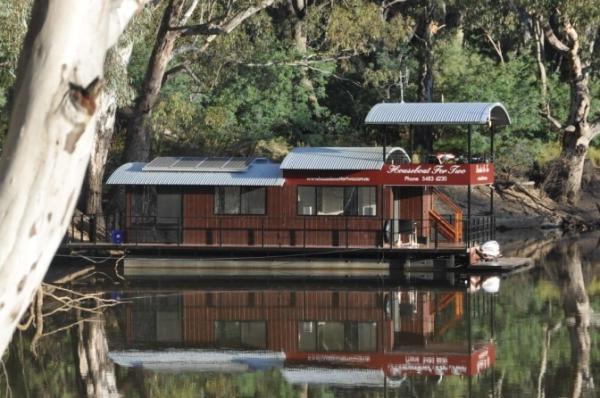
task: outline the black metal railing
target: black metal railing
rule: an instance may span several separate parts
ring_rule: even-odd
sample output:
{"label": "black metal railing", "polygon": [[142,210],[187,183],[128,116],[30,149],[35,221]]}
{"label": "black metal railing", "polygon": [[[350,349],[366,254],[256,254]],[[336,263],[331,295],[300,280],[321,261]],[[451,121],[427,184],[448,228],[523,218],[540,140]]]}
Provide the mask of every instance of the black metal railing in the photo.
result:
{"label": "black metal railing", "polygon": [[481,216],[471,216],[470,220],[463,220],[464,225],[463,228],[463,240],[467,245],[469,247],[476,246],[490,240],[495,239],[495,231],[496,227],[495,222],[495,216],[489,215],[483,215]]}
{"label": "black metal railing", "polygon": [[[489,216],[473,216],[470,223],[463,219],[463,233],[462,240],[458,242],[447,234],[447,224],[443,227],[434,218],[405,219],[383,219],[375,217],[298,216],[289,218],[261,216],[224,216],[189,218],[145,216],[126,217],[120,214],[103,214],[89,215],[79,214],[74,216],[67,237],[70,243],[126,243],[131,245],[158,244],[197,246],[312,247],[374,248],[419,247],[423,245],[436,248],[441,245],[470,246],[493,238],[494,218]],[[442,215],[445,221],[451,223],[455,221],[451,215]]]}

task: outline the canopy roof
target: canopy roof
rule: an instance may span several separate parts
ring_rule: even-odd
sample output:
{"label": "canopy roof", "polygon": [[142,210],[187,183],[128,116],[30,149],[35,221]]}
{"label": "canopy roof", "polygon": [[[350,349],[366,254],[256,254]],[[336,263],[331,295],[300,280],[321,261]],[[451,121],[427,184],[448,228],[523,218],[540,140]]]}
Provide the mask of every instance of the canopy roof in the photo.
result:
{"label": "canopy roof", "polygon": [[387,124],[410,125],[480,125],[501,126],[510,125],[510,118],[504,106],[500,103],[381,103],[374,106],[369,112],[365,120],[365,124]]}
{"label": "canopy roof", "polygon": [[[286,156],[281,165],[281,170],[380,170],[384,164],[382,155],[383,151],[383,147],[296,147]],[[393,147],[386,149],[386,158],[392,156],[403,158],[408,162],[410,160],[403,148]]]}

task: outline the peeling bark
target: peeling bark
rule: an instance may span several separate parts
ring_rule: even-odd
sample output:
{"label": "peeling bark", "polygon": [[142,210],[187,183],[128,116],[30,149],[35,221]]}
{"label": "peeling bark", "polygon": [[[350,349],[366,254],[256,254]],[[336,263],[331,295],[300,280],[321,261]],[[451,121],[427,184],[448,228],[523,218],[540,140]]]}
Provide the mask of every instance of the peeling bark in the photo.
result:
{"label": "peeling bark", "polygon": [[[46,271],[65,232],[78,195],[90,155],[93,133],[89,123],[96,108],[97,94],[95,89],[101,81],[106,52],[117,40],[129,20],[145,2],[144,0],[119,0],[89,1],[71,0],[51,1],[37,0],[33,6],[31,19],[19,65],[14,104],[8,135],[0,161],[0,309],[0,352],[4,352],[19,320],[26,310]],[[57,209],[64,217],[48,217]],[[35,224],[36,234],[30,235],[31,226]]]}

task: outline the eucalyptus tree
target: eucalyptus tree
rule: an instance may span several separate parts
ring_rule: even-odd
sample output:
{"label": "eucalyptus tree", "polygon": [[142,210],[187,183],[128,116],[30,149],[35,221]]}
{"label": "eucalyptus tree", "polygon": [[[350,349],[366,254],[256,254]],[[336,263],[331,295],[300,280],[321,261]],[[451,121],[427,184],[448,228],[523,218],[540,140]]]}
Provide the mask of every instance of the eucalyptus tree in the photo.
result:
{"label": "eucalyptus tree", "polygon": [[543,31],[546,43],[565,60],[564,79],[569,85],[570,95],[569,108],[567,120],[561,121],[555,118],[548,111],[544,114],[554,128],[559,131],[561,139],[561,154],[544,181],[544,188],[553,198],[562,203],[577,204],[580,194],[584,163],[589,146],[593,139],[600,134],[600,114],[594,115],[591,105],[590,78],[597,75],[598,47],[597,43],[600,25],[600,2],[596,1],[584,2],[574,0],[561,2],[549,1],[536,2],[531,5],[536,6],[534,13],[536,20]]}
{"label": "eucalyptus tree", "polygon": [[146,2],[141,0],[111,0],[84,2],[77,0],[45,1],[39,0],[34,2],[28,31],[18,65],[9,131],[0,160],[0,297],[0,352],[4,352],[16,325],[28,306],[44,275],[66,230],[79,193],[89,159],[93,134],[90,122],[96,111],[96,102],[102,85],[103,67],[107,50],[115,43],[130,19]]}
{"label": "eucalyptus tree", "polygon": [[[229,34],[249,18],[273,4],[275,0],[221,2],[214,0],[169,0],[165,8],[157,33],[152,52],[141,88],[128,124],[124,155],[125,161],[147,161],[150,155],[152,111],[159,99],[163,83],[168,75],[181,70],[191,74],[190,63],[185,59],[194,53],[204,53],[218,37]],[[169,65],[175,56],[177,63],[169,69]]]}

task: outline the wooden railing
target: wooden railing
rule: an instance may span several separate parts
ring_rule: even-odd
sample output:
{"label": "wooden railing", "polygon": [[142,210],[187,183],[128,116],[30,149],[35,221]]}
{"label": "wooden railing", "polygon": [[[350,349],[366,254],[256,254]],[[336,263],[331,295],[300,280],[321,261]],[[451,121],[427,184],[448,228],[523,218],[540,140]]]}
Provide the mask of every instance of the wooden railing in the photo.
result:
{"label": "wooden railing", "polygon": [[[463,237],[463,213],[461,208],[457,205],[446,195],[437,189],[434,188],[432,194],[433,203],[429,213],[430,218],[434,220],[437,224],[440,232],[444,237],[454,242],[461,242]],[[438,200],[448,207],[453,214],[452,220],[448,220],[435,210],[435,201]]]}

